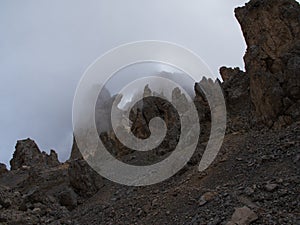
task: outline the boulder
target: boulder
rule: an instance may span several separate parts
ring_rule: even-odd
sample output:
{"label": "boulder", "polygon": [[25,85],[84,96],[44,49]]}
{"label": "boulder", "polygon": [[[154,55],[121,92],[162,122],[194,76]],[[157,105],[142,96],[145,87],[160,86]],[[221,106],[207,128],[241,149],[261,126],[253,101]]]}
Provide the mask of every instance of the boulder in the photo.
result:
{"label": "boulder", "polygon": [[59,201],[61,205],[66,207],[70,210],[74,209],[77,205],[77,196],[75,192],[70,188],[66,188],[68,189],[64,190],[60,193],[59,194]]}
{"label": "boulder", "polygon": [[244,207],[238,208],[235,209],[235,211],[232,216],[230,221],[226,224],[229,225],[248,225],[252,222],[258,219],[258,216],[252,210],[245,206]]}

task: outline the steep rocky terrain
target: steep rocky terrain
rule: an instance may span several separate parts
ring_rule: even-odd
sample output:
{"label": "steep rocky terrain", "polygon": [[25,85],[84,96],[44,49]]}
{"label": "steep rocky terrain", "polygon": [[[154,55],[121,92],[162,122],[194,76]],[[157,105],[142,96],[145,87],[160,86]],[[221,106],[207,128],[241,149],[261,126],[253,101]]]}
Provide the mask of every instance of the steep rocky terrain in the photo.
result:
{"label": "steep rocky terrain", "polygon": [[[300,66],[300,5],[293,0],[252,0],[243,7],[236,9],[235,14],[241,26],[248,47],[244,58],[246,71],[242,71],[238,68],[221,67],[220,72],[223,79],[222,87],[227,107],[227,130],[223,145],[214,163],[204,172],[199,172],[197,167],[207,143],[210,124],[210,113],[209,106],[199,84],[195,84],[195,97],[194,102],[197,107],[201,124],[201,137],[195,154],[186,166],[173,177],[161,183],[145,187],[128,187],[111,182],[101,177],[83,160],[74,140],[71,157],[66,163],[59,163],[56,152],[51,150],[50,154],[41,152],[33,140],[28,139],[17,142],[16,149],[11,162],[11,169],[7,170],[5,164],[0,164],[0,224],[129,224],[208,224],[212,225],[283,224],[300,224]],[[132,130],[143,139],[149,134],[146,123],[155,115],[160,114],[172,124],[176,122],[176,118],[169,115],[164,102],[148,99],[140,109],[136,108],[130,118],[134,121]],[[168,137],[164,147],[155,152],[155,157],[164,157],[173,146]],[[103,132],[100,137],[112,148],[123,148],[112,146],[113,134]],[[134,160],[130,151],[120,156],[126,161]],[[170,130],[171,136],[176,136],[178,127],[174,126]],[[174,90],[175,97],[180,99],[181,93]]]}
{"label": "steep rocky terrain", "polygon": [[285,0],[279,1],[273,0],[267,1],[257,0],[251,2],[242,8],[237,8],[235,12],[238,20],[241,25],[247,46],[247,51],[244,58],[246,71],[250,78],[250,93],[252,102],[254,106],[257,119],[265,123],[269,126],[278,126],[291,123],[291,119],[299,119],[300,79],[299,81],[300,57],[300,37],[299,14],[299,3],[292,0]]}

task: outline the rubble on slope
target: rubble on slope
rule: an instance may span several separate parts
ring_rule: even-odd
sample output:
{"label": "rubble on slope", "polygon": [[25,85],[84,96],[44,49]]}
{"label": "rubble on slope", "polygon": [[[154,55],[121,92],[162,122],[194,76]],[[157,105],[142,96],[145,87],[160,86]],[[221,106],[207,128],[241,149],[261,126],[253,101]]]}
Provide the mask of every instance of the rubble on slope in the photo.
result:
{"label": "rubble on slope", "polygon": [[[205,147],[210,128],[210,112],[208,103],[198,83],[194,87],[196,95],[194,102],[197,108],[201,125],[201,135],[196,154],[184,169],[167,181],[147,187],[129,187],[116,184],[101,177],[84,161],[74,139],[71,156],[67,162],[60,163],[54,150],[49,154],[40,151],[35,142],[29,139],[18,141],[11,163],[11,170],[7,170],[5,164],[0,164],[0,224],[160,224],[221,224],[299,224],[300,143],[300,73],[300,16],[300,4],[292,0],[251,0],[246,6],[236,9],[236,16],[241,25],[247,45],[247,52],[244,58],[246,71],[223,67],[219,70],[224,81],[221,85],[226,101],[228,113],[228,128],[224,143],[216,160],[207,171],[199,173],[197,169],[198,159]],[[170,138],[178,135],[179,126],[171,126],[177,121],[176,114],[169,115],[164,102],[148,98],[142,108],[134,108],[131,118],[134,122],[132,129],[137,136],[144,138],[148,135],[147,125],[154,116],[160,115],[171,125]],[[116,140],[113,133],[104,132],[101,137],[115,156],[133,162],[134,157],[125,159],[132,153],[125,150]],[[174,144],[167,139],[163,148],[155,152],[155,156],[166,156]],[[174,89],[174,100],[182,97],[179,91]],[[117,153],[117,149],[122,149],[122,153]],[[149,88],[145,88],[145,92],[150,92]],[[110,98],[107,104],[111,104]]]}

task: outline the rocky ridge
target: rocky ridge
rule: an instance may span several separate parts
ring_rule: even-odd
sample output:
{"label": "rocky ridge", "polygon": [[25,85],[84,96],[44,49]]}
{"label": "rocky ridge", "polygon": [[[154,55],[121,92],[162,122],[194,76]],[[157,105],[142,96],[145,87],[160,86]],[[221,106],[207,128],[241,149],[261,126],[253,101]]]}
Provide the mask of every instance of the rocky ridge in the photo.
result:
{"label": "rocky ridge", "polygon": [[[228,225],[237,224],[241,225],[254,224],[300,224],[300,201],[299,197],[300,167],[300,60],[300,4],[293,0],[252,0],[244,6],[236,9],[235,14],[240,24],[248,47],[244,58],[246,71],[242,71],[238,68],[221,67],[220,72],[223,79],[221,85],[226,100],[228,121],[226,135],[221,151],[213,164],[206,172],[198,173],[197,166],[206,145],[210,124],[210,113],[209,106],[199,84],[195,84],[195,104],[198,110],[201,126],[202,134],[195,154],[186,167],[173,177],[164,182],[147,187],[128,187],[116,184],[101,177],[84,161],[74,141],[71,157],[67,162],[59,163],[56,152],[51,150],[50,154],[41,151],[33,140],[28,139],[17,142],[16,149],[11,162],[11,169],[7,170],[5,164],[0,164],[0,224],[149,224],[216,224]],[[137,135],[148,136],[147,123],[152,116],[161,113],[161,109],[165,109],[163,103],[151,100],[138,109],[132,114],[133,128]],[[165,151],[157,151],[155,155],[165,156],[170,146],[166,146]],[[176,136],[178,132],[174,129],[171,136]],[[113,138],[105,133],[103,138]],[[173,117],[167,116],[173,124]],[[142,111],[152,112],[146,115]],[[173,92],[179,97],[181,93]],[[134,159],[130,157],[124,161]]]}

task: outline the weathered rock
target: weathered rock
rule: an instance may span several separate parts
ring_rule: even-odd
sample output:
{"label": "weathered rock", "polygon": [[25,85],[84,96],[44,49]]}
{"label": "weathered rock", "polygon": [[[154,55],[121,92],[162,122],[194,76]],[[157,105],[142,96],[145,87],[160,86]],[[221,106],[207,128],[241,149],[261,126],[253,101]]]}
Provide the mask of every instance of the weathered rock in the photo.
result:
{"label": "weathered rock", "polygon": [[233,68],[221,67],[220,70],[220,74],[224,82],[230,80],[231,78],[236,76],[240,74],[241,73],[245,73],[243,72],[237,67],[238,68]]}
{"label": "weathered rock", "polygon": [[0,205],[5,208],[9,208],[10,207],[12,203],[10,199],[9,200],[8,196],[1,196],[0,199]]}
{"label": "weathered rock", "polygon": [[278,186],[278,185],[273,183],[269,183],[265,185],[265,189],[270,192],[274,191]]}
{"label": "weathered rock", "polygon": [[0,176],[5,173],[8,172],[8,171],[5,164],[0,163]]}
{"label": "weathered rock", "polygon": [[77,196],[75,192],[70,188],[66,188],[68,189],[64,190],[60,193],[59,194],[59,201],[62,206],[65,206],[70,210],[74,209],[77,205]]}
{"label": "weathered rock", "polygon": [[270,0],[266,1],[258,0],[252,0],[244,7],[238,8],[234,11],[240,24],[248,47],[245,57],[244,57],[246,72],[250,78],[250,89],[251,99],[255,107],[255,113],[259,121],[261,121],[270,127],[282,115],[286,114],[288,109],[300,99],[300,7],[299,3],[293,0]]}
{"label": "weathered rock", "polygon": [[46,161],[46,165],[49,165],[54,167],[60,165],[60,163],[58,159],[58,155],[55,151],[51,149],[50,152],[49,157],[47,154],[45,157]]}
{"label": "weathered rock", "polygon": [[42,155],[38,147],[34,141],[29,139],[25,139],[27,140],[18,141],[16,147],[16,149],[13,155],[13,159],[10,162],[12,171],[20,168],[25,165],[26,166],[35,166],[42,163]]}
{"label": "weathered rock", "polygon": [[73,143],[71,151],[70,160],[83,159],[83,157],[77,145],[75,137],[73,137]]}
{"label": "weathered rock", "polygon": [[234,214],[233,213],[231,220],[226,224],[229,225],[248,225],[252,222],[258,219],[258,216],[251,210],[247,207],[245,206],[241,208],[236,208]]}
{"label": "weathered rock", "polygon": [[42,197],[46,197],[48,195],[53,195],[53,196],[65,189],[69,186],[68,168],[68,164],[63,164],[61,165],[56,167],[48,168],[36,167],[29,170],[27,179],[22,182],[19,186],[22,187],[22,191],[25,193],[40,193],[38,194]]}
{"label": "weathered rock", "polygon": [[34,141],[30,139],[25,139],[27,140],[22,140],[17,142],[16,149],[13,155],[13,159],[10,162],[11,166],[11,170],[15,170],[20,169],[25,166],[26,167],[34,167],[43,166],[50,167],[57,166],[60,164],[57,157],[57,154],[52,149],[50,154],[51,155],[49,155],[44,152],[42,153],[39,149],[37,145]]}
{"label": "weathered rock", "polygon": [[251,110],[250,90],[249,85],[250,83],[248,74],[242,71],[238,68],[233,69],[224,67],[219,70],[226,70],[230,77],[231,78],[227,80],[222,83],[222,87],[224,92],[224,96],[226,100],[228,112],[231,114],[237,114],[240,112],[250,112]]}
{"label": "weathered rock", "polygon": [[214,199],[217,194],[216,192],[207,192],[205,193],[200,197],[199,204],[201,206]]}
{"label": "weathered rock", "polygon": [[91,196],[97,192],[104,184],[103,178],[96,172],[83,160],[75,160],[69,162],[68,177],[69,175],[70,183],[71,187],[75,190],[75,192],[81,196],[87,197]]}
{"label": "weathered rock", "polygon": [[207,82],[207,80],[208,79],[204,78],[199,83],[195,83],[194,88],[195,94],[194,103],[196,107],[198,114],[199,121],[201,125],[201,129],[200,131],[201,133],[199,141],[201,142],[199,143],[208,141],[209,134],[211,123],[211,114],[210,107],[205,94],[201,87],[201,82]]}
{"label": "weathered rock", "polygon": [[[240,21],[245,15],[245,21],[241,21],[247,41],[261,46],[249,45],[245,58],[246,73],[236,68],[232,69],[223,67],[220,71],[224,81],[221,85],[226,99],[230,131],[250,130],[246,132],[235,132],[225,136],[219,155],[209,169],[199,174],[197,166],[202,156],[206,144],[203,140],[210,134],[210,109],[206,97],[198,84],[195,85],[196,96],[194,100],[198,110],[201,128],[200,142],[191,163],[170,179],[152,186],[134,188],[116,184],[100,177],[83,159],[74,139],[71,159],[60,165],[56,153],[52,150],[49,155],[40,152],[34,142],[30,140],[20,141],[11,163],[13,170],[8,172],[3,165],[0,169],[5,172],[0,176],[0,223],[7,224],[137,224],[141,221],[145,224],[221,224],[232,216],[229,224],[294,224],[298,224],[298,217],[299,156],[299,123],[294,123],[300,116],[297,82],[298,76],[298,46],[293,47],[289,37],[285,43],[279,35],[286,35],[284,26],[288,27],[292,38],[296,37],[299,23],[294,21],[296,17],[293,12],[299,16],[298,5],[286,0],[270,0],[274,7],[266,0],[253,0],[245,7],[236,11]],[[134,108],[131,116],[134,133],[140,138],[149,136],[148,123],[155,116],[161,116],[171,126],[178,119],[167,112],[169,105],[157,99],[146,98],[144,102]],[[170,138],[179,135],[178,126],[173,126],[169,137],[163,145],[162,160],[172,151],[171,147],[177,142],[171,143]],[[251,116],[253,111],[258,118],[278,130],[267,130],[268,132],[252,130],[251,123],[256,122],[256,118]],[[107,132],[105,138],[109,150],[124,149],[111,132]],[[176,88],[172,94],[172,101],[185,102],[185,98]],[[147,86],[143,97],[148,97],[153,92]],[[220,81],[202,80],[209,85],[215,85]],[[123,153],[130,158],[137,157],[129,151]],[[234,209],[239,203],[246,206],[241,208]],[[280,101],[274,104],[269,100],[273,98]],[[122,129],[128,131],[133,128],[128,126]],[[262,77],[262,81],[257,82],[258,75]],[[215,189],[218,194],[207,190]],[[267,27],[268,23],[272,24],[273,28]],[[257,51],[257,59],[252,55]],[[286,128],[285,124],[292,124]],[[158,97],[163,94],[154,94]],[[262,96],[261,101],[257,96]],[[192,132],[187,136],[193,136]],[[269,34],[275,36],[270,38]]]}
{"label": "weathered rock", "polygon": [[[143,94],[143,99],[139,101],[130,109],[129,118],[125,119],[125,111],[120,111],[121,118],[117,119],[123,119],[119,122],[120,126],[116,128],[120,136],[127,135],[130,131],[137,137],[141,139],[147,139],[151,134],[149,127],[150,120],[156,117],[159,117],[164,120],[167,128],[166,136],[162,143],[156,148],[149,152],[135,152],[123,145],[113,132],[109,132],[101,133],[100,137],[108,150],[119,159],[123,160],[130,154],[135,154],[131,157],[138,159],[150,159],[167,154],[167,153],[172,151],[177,145],[180,132],[180,119],[177,112],[170,102],[163,99],[163,97],[156,93],[154,95],[148,85],[146,85]],[[186,103],[187,101],[185,97],[181,92],[179,88],[172,90],[172,100],[181,102],[180,106],[182,111],[187,110]],[[128,120],[129,119],[132,127],[125,127],[122,120]],[[142,160],[136,160],[137,165]],[[152,94],[155,96],[148,96]]]}
{"label": "weathered rock", "polygon": [[252,105],[250,95],[250,82],[249,75],[238,68],[233,68],[235,69],[223,67],[220,70],[222,77],[228,77],[228,79],[224,79],[224,82],[221,84],[226,102],[227,113],[228,117],[228,121],[227,125],[230,132],[234,132],[242,130],[249,130],[251,124],[252,114]]}

